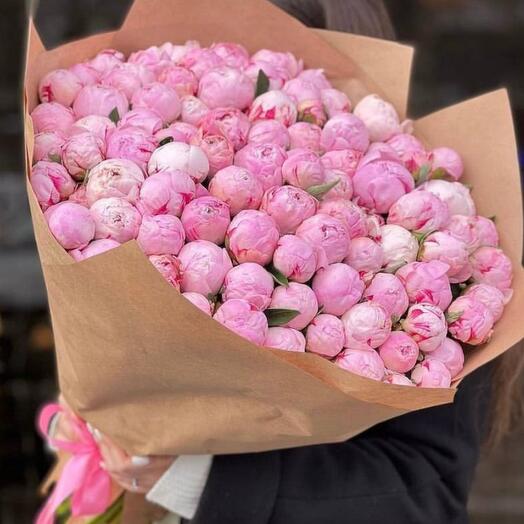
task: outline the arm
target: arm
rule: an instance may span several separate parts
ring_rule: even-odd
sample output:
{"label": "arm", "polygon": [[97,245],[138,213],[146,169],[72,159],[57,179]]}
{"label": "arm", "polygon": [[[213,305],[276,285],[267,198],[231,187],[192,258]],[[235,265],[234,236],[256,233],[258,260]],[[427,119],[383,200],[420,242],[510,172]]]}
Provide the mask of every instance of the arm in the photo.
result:
{"label": "arm", "polygon": [[467,522],[466,509],[467,496],[478,457],[482,431],[481,425],[489,398],[489,367],[485,367],[464,380],[453,404],[408,414],[375,427],[345,443],[310,447],[258,454],[216,457],[193,524],[233,524],[247,522],[251,524],[306,524],[318,522],[368,524],[388,522],[437,524]]}

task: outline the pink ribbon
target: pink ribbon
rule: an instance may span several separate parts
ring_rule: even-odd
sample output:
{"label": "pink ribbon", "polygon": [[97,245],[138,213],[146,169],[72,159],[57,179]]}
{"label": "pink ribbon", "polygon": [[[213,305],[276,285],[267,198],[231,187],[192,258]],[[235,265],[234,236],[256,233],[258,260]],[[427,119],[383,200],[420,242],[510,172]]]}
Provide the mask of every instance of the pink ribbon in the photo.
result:
{"label": "pink ribbon", "polygon": [[53,524],[56,511],[62,502],[71,496],[71,510],[73,516],[99,515],[104,513],[111,503],[111,479],[109,474],[100,467],[101,457],[98,445],[89,431],[85,422],[78,418],[73,416],[69,418],[77,438],[73,441],[64,441],[51,438],[47,435],[50,423],[53,417],[59,413],[65,411],[63,407],[58,404],[47,404],[41,411],[38,418],[38,426],[40,431],[53,447],[69,452],[71,456],[66,463],[51,495],[48,499],[37,517],[35,524]]}

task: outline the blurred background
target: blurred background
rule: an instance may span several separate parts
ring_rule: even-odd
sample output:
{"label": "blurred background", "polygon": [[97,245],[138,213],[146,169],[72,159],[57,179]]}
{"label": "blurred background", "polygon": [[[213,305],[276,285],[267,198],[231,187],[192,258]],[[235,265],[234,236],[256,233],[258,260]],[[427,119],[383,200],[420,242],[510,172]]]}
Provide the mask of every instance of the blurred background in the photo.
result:
{"label": "blurred background", "polygon": [[[119,27],[131,0],[41,0],[37,3],[21,0],[0,0],[0,183],[0,524],[29,524],[38,505],[37,488],[52,460],[34,429],[34,417],[39,405],[56,396],[53,345],[46,306],[45,292],[35,247],[23,180],[21,115],[19,111],[25,30],[29,9],[36,9],[36,25],[48,47],[85,35]],[[410,116],[416,117],[500,86],[508,86],[512,100],[522,166],[524,129],[524,0],[387,0],[386,4],[393,23],[397,40],[416,45]],[[524,522],[524,431],[521,426],[491,455],[483,457],[478,469],[470,504],[471,524],[515,524]],[[330,21],[313,13],[306,22],[321,27]]]}

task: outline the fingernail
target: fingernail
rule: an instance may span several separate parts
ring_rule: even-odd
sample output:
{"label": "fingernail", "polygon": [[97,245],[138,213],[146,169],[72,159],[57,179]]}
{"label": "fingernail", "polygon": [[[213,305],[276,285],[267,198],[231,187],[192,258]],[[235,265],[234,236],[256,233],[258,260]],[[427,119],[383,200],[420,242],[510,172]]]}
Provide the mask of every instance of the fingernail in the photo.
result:
{"label": "fingernail", "polygon": [[88,422],[87,421],[86,426],[91,435],[95,434],[94,433],[94,429],[92,425]]}
{"label": "fingernail", "polygon": [[131,463],[136,466],[145,466],[149,464],[150,463],[150,459],[146,456],[132,456],[131,459]]}
{"label": "fingernail", "polygon": [[97,429],[96,428],[92,428],[92,433],[96,441],[98,441],[98,442],[102,440],[102,436],[101,432]]}

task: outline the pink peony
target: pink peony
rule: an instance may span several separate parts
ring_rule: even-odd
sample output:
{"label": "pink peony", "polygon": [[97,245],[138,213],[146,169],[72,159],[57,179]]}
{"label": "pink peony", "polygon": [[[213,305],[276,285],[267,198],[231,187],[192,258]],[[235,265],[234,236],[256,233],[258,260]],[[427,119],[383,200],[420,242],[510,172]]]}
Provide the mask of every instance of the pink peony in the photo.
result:
{"label": "pink peony", "polygon": [[214,50],[207,48],[193,48],[188,51],[180,58],[176,61],[177,65],[190,69],[196,76],[199,79],[207,72],[213,69],[224,66],[224,61]]}
{"label": "pink peony", "polygon": [[46,131],[35,135],[34,139],[33,162],[35,163],[41,161],[54,161],[61,158],[61,150],[66,138],[59,132]]}
{"label": "pink peony", "polygon": [[286,94],[282,91],[278,90],[271,90],[258,96],[253,102],[250,108],[248,116],[251,121],[264,120],[270,120],[274,119],[280,122],[287,127],[295,123],[297,119],[297,108],[293,100]]}
{"label": "pink peony", "polygon": [[350,242],[348,232],[343,222],[326,214],[320,213],[305,220],[296,230],[296,235],[305,240],[313,246],[324,249],[329,264],[340,262],[347,256]]}
{"label": "pink peony", "polygon": [[292,78],[298,75],[302,70],[303,66],[302,61],[297,59],[291,52],[281,52],[265,49],[261,49],[252,55],[251,60],[253,63],[266,62],[272,64],[286,72],[289,78]]}
{"label": "pink peony", "polygon": [[419,352],[418,344],[407,334],[401,331],[393,331],[382,345],[378,349],[379,354],[385,365],[388,369],[400,373],[405,373],[411,370],[416,365]]}
{"label": "pink peony", "polygon": [[218,43],[213,43],[210,49],[224,61],[225,65],[235,68],[243,69],[249,65],[249,60],[250,60],[248,51],[241,44],[226,42],[220,42]]}
{"label": "pink peony", "polygon": [[294,235],[284,235],[279,239],[276,250],[273,255],[273,266],[289,280],[304,283],[310,280],[313,276],[319,265],[319,255],[316,250],[305,241]]}
{"label": "pink peony", "polygon": [[318,270],[312,282],[312,288],[317,298],[319,305],[324,313],[340,316],[350,309],[361,299],[364,288],[364,284],[355,270],[346,264],[342,263],[334,263]]}
{"label": "pink peony", "polygon": [[157,269],[164,279],[172,286],[180,292],[181,277],[180,270],[180,262],[174,255],[166,254],[161,255],[152,255],[148,257],[153,266]]}
{"label": "pink peony", "polygon": [[222,294],[222,299],[227,300],[242,298],[248,302],[256,309],[262,311],[266,309],[270,304],[274,286],[272,275],[260,265],[255,263],[247,262],[238,265],[229,270],[225,277]]}
{"label": "pink peony", "polygon": [[353,113],[364,122],[369,131],[370,140],[374,142],[384,142],[401,131],[398,113],[392,105],[375,94],[370,94],[361,99],[355,107]]}
{"label": "pink peony", "polygon": [[143,66],[149,69],[154,70],[163,62],[169,60],[169,56],[167,52],[163,49],[157,46],[150,46],[149,48],[136,51],[130,54],[128,61],[129,63]]}
{"label": "pink peony", "polygon": [[103,253],[120,246],[120,243],[114,240],[110,239],[100,239],[91,241],[85,248],[81,249],[77,249],[70,252],[71,255],[78,261],[84,260]]}
{"label": "pink peony", "polygon": [[102,74],[114,68],[122,65],[125,60],[125,56],[121,52],[114,49],[104,49],[97,54],[94,58],[90,60],[89,64],[97,71]]}
{"label": "pink peony", "polygon": [[384,269],[387,271],[395,271],[400,267],[405,264],[416,261],[419,246],[417,240],[408,230],[400,226],[390,224],[379,227],[377,239],[383,250],[384,256]]}
{"label": "pink peony", "polygon": [[89,205],[87,201],[86,190],[86,186],[82,184],[81,185],[77,185],[76,189],[70,195],[68,200],[75,203],[79,204],[89,209]]}
{"label": "pink peony", "polygon": [[489,284],[501,290],[508,298],[511,296],[512,268],[511,260],[507,257],[501,249],[492,247],[481,247],[474,252],[470,257],[470,261],[472,269],[472,276],[475,283]]}
{"label": "pink peony", "polygon": [[449,325],[449,331],[452,337],[465,343],[472,345],[478,345],[488,341],[493,331],[494,318],[490,310],[479,300],[472,296],[465,295],[459,297],[451,303],[447,312],[447,316]]}
{"label": "pink peony", "polygon": [[447,326],[444,315],[441,309],[433,304],[425,303],[421,303],[410,306],[406,318],[401,322],[404,330],[407,333],[417,342],[421,351],[429,353],[441,345],[446,336]]}
{"label": "pink peony", "polygon": [[369,134],[367,128],[360,118],[350,113],[341,113],[329,119],[322,131],[320,144],[325,151],[348,149],[353,149],[358,151],[365,152],[369,145]]}
{"label": "pink peony", "polygon": [[175,216],[180,217],[185,206],[188,203],[195,197],[195,184],[186,171],[174,170],[166,170],[152,175],[145,180],[140,189],[138,207],[143,213],[154,214],[171,214]]}
{"label": "pink peony", "polygon": [[181,219],[188,241],[201,240],[206,240],[220,245],[224,243],[225,235],[230,222],[230,210],[228,204],[212,196],[204,196],[193,200],[186,205],[181,215]]}
{"label": "pink peony", "polygon": [[320,92],[321,101],[327,116],[330,119],[338,114],[351,112],[351,103],[346,94],[338,89],[330,88],[324,88]]}
{"label": "pink peony", "polygon": [[217,321],[235,333],[253,343],[261,346],[265,342],[268,331],[268,325],[266,317],[263,313],[252,307],[247,301],[240,299],[231,299],[224,302],[219,308],[213,317]]}
{"label": "pink peony", "polygon": [[459,182],[451,182],[436,179],[430,180],[421,185],[419,189],[428,191],[437,196],[448,205],[450,215],[464,215],[471,216],[476,215],[475,205],[468,188]]}
{"label": "pink peony", "polygon": [[132,161],[138,165],[142,171],[146,171],[150,159],[158,144],[155,138],[137,127],[126,127],[119,128],[109,134],[107,141],[106,157],[110,159],[127,159]]}
{"label": "pink peony", "polygon": [[350,238],[355,238],[361,236],[365,236],[367,233],[366,218],[365,212],[358,206],[349,200],[347,200],[340,198],[335,198],[333,199],[323,200],[320,205],[319,212],[330,216],[339,220],[342,222],[348,233]]}
{"label": "pink peony", "polygon": [[160,46],[161,50],[168,55],[170,60],[177,63],[181,60],[193,49],[199,49],[200,45],[198,41],[192,40],[188,40],[182,45],[175,45],[170,42],[166,42]]}
{"label": "pink peony", "polygon": [[74,115],[72,110],[56,102],[38,104],[31,113],[31,117],[35,134],[49,131],[56,132],[60,132],[67,136],[74,123]]}
{"label": "pink peony", "polygon": [[152,175],[155,173],[168,170],[179,170],[186,171],[196,183],[202,182],[207,176],[209,172],[209,162],[204,152],[200,147],[179,142],[171,142],[157,148],[152,154],[148,163],[148,174]]}
{"label": "pink peony", "polygon": [[386,373],[383,380],[384,383],[395,385],[409,386],[413,387],[414,383],[410,379],[404,375],[399,373],[391,372],[390,370],[386,370]]}
{"label": "pink peony", "polygon": [[203,295],[199,293],[193,292],[186,292],[181,294],[195,306],[207,315],[212,317],[212,309],[210,301]]}
{"label": "pink peony", "polygon": [[207,116],[210,110],[206,104],[195,96],[187,95],[181,99],[181,118],[182,122],[196,126],[199,126],[201,121]]}
{"label": "pink peony", "polygon": [[451,338],[445,338],[441,345],[431,352],[431,360],[437,360],[443,363],[449,371],[452,379],[453,378],[458,375],[463,368],[464,364],[464,353],[460,344]]}
{"label": "pink peony", "polygon": [[324,184],[329,184],[336,181],[336,185],[322,195],[322,201],[337,199],[343,199],[349,201],[353,195],[353,186],[351,178],[343,172],[329,169],[325,169],[324,174]]}
{"label": "pink peony", "polygon": [[188,243],[182,248],[179,254],[179,259],[181,263],[182,275],[181,288],[183,292],[198,292],[205,296],[216,295],[222,286],[227,273],[232,267],[231,261],[225,249],[219,247],[215,244],[211,242],[203,240],[198,240]]}
{"label": "pink peony", "polygon": [[207,113],[200,123],[200,129],[204,137],[209,134],[214,135],[221,135],[228,139],[236,152],[247,144],[248,137],[248,133],[250,129],[250,123],[248,118],[241,110],[234,108],[218,108],[212,110]]}
{"label": "pink peony", "polygon": [[139,90],[142,86],[142,81],[136,70],[128,67],[115,67],[101,76],[100,83],[103,85],[112,87],[121,91],[125,95],[128,100],[130,100],[134,92]]}
{"label": "pink peony", "polygon": [[438,360],[430,358],[416,365],[411,374],[411,379],[418,387],[435,388],[446,388],[450,386],[451,382],[451,374],[445,365]]}
{"label": "pink peony", "polygon": [[378,161],[390,161],[399,163],[403,163],[397,154],[395,150],[389,145],[385,143],[379,142],[375,142],[370,144],[370,146],[364,155],[360,159],[358,166],[359,168],[371,163]]}
{"label": "pink peony", "polygon": [[249,130],[247,143],[260,145],[265,144],[273,144],[285,149],[289,148],[290,144],[290,138],[287,127],[277,120],[260,120],[253,123]]}
{"label": "pink peony", "polygon": [[443,231],[466,244],[466,248],[470,254],[480,247],[485,246],[497,247],[499,243],[498,233],[493,221],[488,218],[480,216],[452,215]]}
{"label": "pink peony", "polygon": [[163,215],[147,216],[143,217],[137,236],[137,241],[143,252],[147,255],[159,255],[168,254],[177,255],[184,244],[185,238],[185,233],[181,222],[177,217],[170,215]]}
{"label": "pink peony", "polygon": [[99,239],[104,238],[109,238],[122,243],[126,242],[137,237],[142,218],[140,213],[133,205],[123,198],[112,197],[97,200],[91,207],[90,211],[96,225],[95,238]]}
{"label": "pink peony", "polygon": [[94,167],[105,158],[105,144],[95,135],[89,132],[82,132],[84,133],[73,134],[64,144],[62,148],[62,160],[63,164],[74,179],[80,181],[84,179],[86,172]]}
{"label": "pink peony", "polygon": [[345,312],[342,317],[345,333],[345,347],[353,349],[365,349],[376,348],[385,342],[390,334],[392,325],[390,316],[382,306],[374,302],[363,302],[355,305]]}
{"label": "pink peony", "polygon": [[[381,238],[381,229],[385,224],[385,220],[381,215],[374,213],[368,213],[365,220],[366,223],[367,235],[371,238],[379,242]],[[399,232],[401,231],[394,228],[388,230],[385,234],[392,233],[394,237],[400,236],[401,238],[405,233],[404,227],[400,229],[404,230],[404,234]],[[412,235],[410,235],[413,239]]]}
{"label": "pink peony", "polygon": [[262,185],[264,191],[273,186],[278,186],[282,185],[282,166],[286,158],[286,154],[283,148],[277,145],[269,143],[262,144],[249,143],[235,154],[234,165],[247,169],[258,178]]}
{"label": "pink peony", "polygon": [[325,180],[324,168],[317,154],[308,149],[293,149],[288,154],[288,156],[282,166],[282,173],[284,181],[290,185],[304,189],[308,189],[309,187],[323,184]]}
{"label": "pink peony", "polygon": [[453,149],[445,147],[434,148],[431,152],[432,162],[432,169],[434,173],[438,170],[451,177],[456,181],[460,179],[464,170],[464,166],[460,155]]}
{"label": "pink peony", "polygon": [[313,319],[307,328],[306,337],[306,347],[307,351],[329,358],[335,357],[343,348],[345,340],[344,327],[342,321],[334,315],[326,314],[320,314]]}
{"label": "pink peony", "polygon": [[347,257],[344,262],[354,268],[359,274],[364,281],[368,281],[375,273],[379,272],[383,265],[384,261],[384,255],[382,247],[375,241],[368,237],[356,237],[351,240]]}
{"label": "pink peony", "polygon": [[234,148],[227,138],[221,135],[207,135],[199,139],[194,142],[203,150],[207,157],[209,162],[209,175],[212,176],[218,171],[232,165],[234,157]]}
{"label": "pink peony", "polygon": [[31,169],[31,173],[30,180],[32,188],[43,211],[45,211],[51,206],[70,196],[73,192],[75,188],[75,182],[63,166],[55,162],[39,161]]}
{"label": "pink peony", "polygon": [[187,95],[195,95],[198,88],[198,80],[195,74],[191,70],[174,65],[169,65],[160,72],[157,78],[158,81],[167,85],[174,89],[178,96],[181,98]]}
{"label": "pink peony", "polygon": [[292,282],[287,286],[280,286],[276,287],[273,293],[269,309],[285,309],[299,311],[299,314],[293,319],[285,324],[284,327],[288,327],[299,330],[303,329],[311,322],[318,312],[318,305],[316,297],[311,288],[303,284]]}
{"label": "pink peony", "polygon": [[264,343],[265,347],[289,351],[304,352],[306,343],[304,335],[301,332],[291,328],[283,327],[270,327]]}
{"label": "pink peony", "polygon": [[71,106],[71,105],[82,87],[82,83],[74,73],[65,69],[58,69],[50,72],[43,76],[39,82],[38,91],[39,97],[41,102],[57,102],[65,106]]}
{"label": "pink peony", "polygon": [[414,173],[424,165],[429,165],[430,160],[428,152],[425,149],[423,145],[417,138],[410,134],[402,133],[398,133],[385,142],[394,150],[404,165],[410,172]]}
{"label": "pink peony", "polygon": [[159,143],[166,138],[172,138],[174,142],[183,142],[189,145],[198,134],[198,128],[191,124],[179,121],[176,121],[166,128],[164,128],[155,133],[155,137]]}
{"label": "pink peony", "polygon": [[492,314],[494,322],[498,321],[502,315],[504,307],[508,300],[502,291],[497,288],[487,284],[474,284],[474,285],[467,287],[464,293],[464,296],[469,296],[484,304]]}
{"label": "pink peony", "polygon": [[264,266],[271,261],[279,239],[279,234],[277,226],[274,220],[270,216],[263,212],[254,210],[242,210],[232,219],[226,235],[226,245],[229,251],[238,263],[249,262],[254,262]]}
{"label": "pink peony", "polygon": [[118,128],[139,128],[148,135],[153,135],[163,128],[163,121],[157,113],[144,107],[140,107],[129,111],[122,117],[118,123]]}
{"label": "pink peony", "polygon": [[321,156],[321,161],[326,169],[339,170],[351,177],[355,174],[357,167],[362,156],[361,152],[354,149],[340,149],[338,150],[328,151]]}
{"label": "pink peony", "polygon": [[336,357],[335,364],[345,370],[350,372],[373,380],[380,381],[383,379],[385,372],[384,364],[376,351],[367,349],[350,348],[343,351]]}
{"label": "pink peony", "polygon": [[95,135],[105,143],[109,134],[116,129],[115,125],[108,117],[99,115],[88,115],[77,120],[71,128],[71,134],[81,133],[87,131]]}
{"label": "pink peony", "polygon": [[318,205],[316,199],[300,188],[287,185],[285,186],[273,186],[264,193],[260,206],[260,210],[264,211],[274,219],[282,235],[294,233],[303,221],[316,213]]}
{"label": "pink peony", "polygon": [[168,124],[177,119],[181,111],[181,107],[180,100],[175,90],[167,85],[157,82],[153,82],[143,87],[139,90],[134,92],[131,101],[133,109],[143,107],[151,110],[157,113],[162,119],[164,123]]}
{"label": "pink peony", "polygon": [[307,122],[297,122],[289,127],[288,130],[290,142],[290,148],[295,149],[299,148],[304,149],[310,149],[316,153],[320,153],[320,142],[321,128],[315,124]]}
{"label": "pink peony", "polygon": [[250,106],[253,101],[254,95],[254,85],[251,79],[240,70],[230,67],[225,66],[207,71],[200,79],[198,90],[198,97],[211,109],[222,107],[231,107],[243,110]]}
{"label": "pink peony", "polygon": [[209,190],[211,195],[223,201],[230,206],[231,216],[237,216],[242,210],[258,209],[262,198],[263,192],[262,186],[257,177],[246,169],[235,166],[229,166],[217,172],[209,184]]}
{"label": "pink peony", "polygon": [[95,223],[88,209],[78,204],[69,202],[62,202],[48,208],[45,215],[50,231],[61,246],[67,250],[83,248],[92,240],[95,235]]}
{"label": "pink peony", "polygon": [[368,300],[380,304],[387,312],[390,316],[396,320],[403,316],[409,306],[409,298],[403,285],[399,278],[394,275],[387,273],[377,273],[373,278],[370,283],[364,291],[363,297]]}
{"label": "pink peony", "polygon": [[320,90],[316,85],[301,77],[296,77],[285,82],[282,91],[292,98],[297,104],[304,101],[316,100],[320,100]]}
{"label": "pink peony", "polygon": [[82,86],[95,84],[99,82],[101,75],[101,73],[96,69],[88,62],[73,64],[69,69],[77,78],[80,82]]}
{"label": "pink peony", "polygon": [[143,173],[136,163],[126,159],[109,159],[99,163],[89,173],[86,186],[86,197],[89,205],[102,198],[113,197],[118,197],[126,199],[133,203],[138,197],[140,186],[145,180]]}
{"label": "pink peony", "polygon": [[446,225],[449,220],[449,213],[447,205],[435,195],[427,191],[413,191],[402,196],[390,207],[388,216],[387,223],[399,225],[411,231],[422,233],[428,233],[440,229]]}
{"label": "pink peony", "polygon": [[99,115],[108,117],[116,111],[118,120],[129,110],[129,103],[125,95],[119,90],[112,87],[96,84],[94,85],[87,85],[82,88],[78,94],[72,106],[77,119],[91,115]]}

